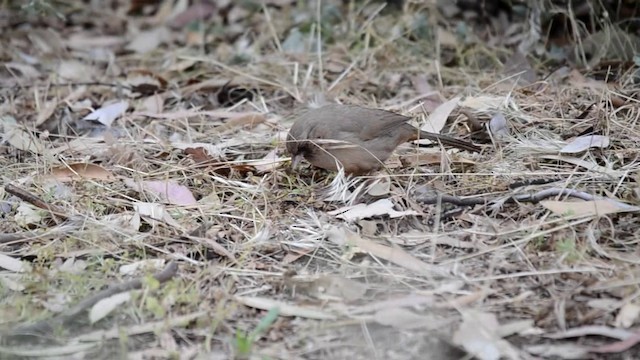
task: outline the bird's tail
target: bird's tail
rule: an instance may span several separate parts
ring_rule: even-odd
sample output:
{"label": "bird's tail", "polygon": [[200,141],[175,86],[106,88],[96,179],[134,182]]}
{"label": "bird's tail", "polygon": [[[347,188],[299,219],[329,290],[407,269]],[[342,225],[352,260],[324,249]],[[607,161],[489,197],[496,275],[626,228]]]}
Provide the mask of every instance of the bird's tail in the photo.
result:
{"label": "bird's tail", "polygon": [[[470,142],[439,134],[423,131],[421,130],[419,134],[419,139],[427,139],[444,145],[461,149],[473,152],[480,152],[481,148],[478,146]],[[418,140],[417,138],[413,140]]]}

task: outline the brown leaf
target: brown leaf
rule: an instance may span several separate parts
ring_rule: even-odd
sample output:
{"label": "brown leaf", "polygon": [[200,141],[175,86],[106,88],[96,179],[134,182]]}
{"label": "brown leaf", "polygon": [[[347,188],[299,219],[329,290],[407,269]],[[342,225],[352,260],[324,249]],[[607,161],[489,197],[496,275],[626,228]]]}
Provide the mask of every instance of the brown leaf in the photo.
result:
{"label": "brown leaf", "polygon": [[56,179],[60,181],[70,181],[77,180],[81,178],[98,180],[111,181],[115,180],[114,175],[109,171],[98,165],[87,163],[75,163],[64,166],[56,167],[51,170],[51,175]]}

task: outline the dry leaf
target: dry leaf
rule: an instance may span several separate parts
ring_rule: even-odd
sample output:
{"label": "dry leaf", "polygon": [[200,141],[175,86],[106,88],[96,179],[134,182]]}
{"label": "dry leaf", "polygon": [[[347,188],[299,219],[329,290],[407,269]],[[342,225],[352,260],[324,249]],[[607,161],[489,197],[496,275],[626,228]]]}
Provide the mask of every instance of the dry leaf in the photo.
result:
{"label": "dry leaf", "polygon": [[149,96],[142,101],[138,110],[138,111],[143,112],[153,113],[157,114],[162,112],[164,108],[164,101],[162,96],[158,94],[153,95]]}
{"label": "dry leaf", "polygon": [[89,320],[91,324],[93,324],[107,316],[109,314],[119,306],[127,302],[132,298],[130,292],[122,292],[100,300],[92,306],[89,312]]}
{"label": "dry leaf", "polygon": [[126,47],[127,50],[131,50],[136,52],[142,54],[149,52],[156,49],[159,45],[165,42],[170,39],[170,32],[164,27],[160,27],[147,31],[143,31],[136,35]]}
{"label": "dry leaf", "polygon": [[426,328],[433,329],[438,327],[438,322],[434,320],[434,316],[426,316],[417,314],[407,309],[400,307],[393,307],[379,310],[374,315],[374,319],[377,323],[388,326],[391,326],[398,329],[413,329]]}
{"label": "dry leaf", "polygon": [[431,265],[421,261],[399,247],[391,247],[373,242],[369,240],[362,238],[357,234],[345,228],[333,226],[327,232],[327,238],[331,241],[339,245],[349,245],[357,247],[361,251],[366,252],[373,256],[389,261],[397,265],[420,274],[427,275],[425,274],[444,276],[449,276],[450,272],[445,268]]}
{"label": "dry leaf", "polygon": [[397,211],[393,209],[394,205],[389,199],[380,199],[371,204],[366,205],[364,204],[360,204],[353,206],[348,206],[329,212],[328,214],[336,216],[336,218],[342,219],[348,221],[352,221],[375,216],[386,215],[394,218],[411,215],[420,215],[420,213],[413,210]]}
{"label": "dry leaf", "polygon": [[67,60],[60,63],[57,69],[57,73],[60,78],[65,81],[69,81],[86,82],[93,80],[97,71],[92,67],[82,62],[75,60]]}
{"label": "dry leaf", "polygon": [[[442,129],[446,123],[450,114],[458,105],[460,101],[461,97],[456,97],[451,99],[440,105],[431,113],[426,122],[421,128],[421,130],[434,133],[440,133]],[[431,141],[427,140],[420,140],[419,143],[431,143]]]}
{"label": "dry leaf", "polygon": [[326,320],[335,320],[336,316],[328,312],[315,308],[292,305],[281,301],[260,297],[237,296],[233,298],[240,303],[246,306],[268,311],[273,308],[279,308],[279,314],[283,316],[294,316],[311,319]]}
{"label": "dry leaf", "polygon": [[550,358],[569,359],[590,359],[593,357],[589,354],[589,350],[586,346],[574,343],[552,343],[550,344],[543,344],[539,345],[525,346],[524,349],[528,352],[546,359]]}
{"label": "dry leaf", "polygon": [[496,112],[492,117],[489,122],[489,130],[494,138],[499,139],[503,138],[509,135],[509,128],[508,123],[505,117],[502,112]]}
{"label": "dry leaf", "polygon": [[590,148],[607,148],[609,145],[609,137],[600,135],[588,135],[575,138],[572,142],[564,146],[560,151],[562,153],[577,153],[582,152]]}
{"label": "dry leaf", "polygon": [[141,270],[150,269],[157,270],[161,270],[165,265],[165,259],[147,259],[139,261],[129,264],[120,266],[119,271],[120,275],[133,275]]}
{"label": "dry leaf", "polygon": [[98,180],[111,181],[115,179],[114,175],[109,171],[98,165],[86,163],[75,163],[64,166],[55,167],[51,171],[51,175],[57,180],[62,182],[67,181],[77,180],[81,178]]}
{"label": "dry leaf", "polygon": [[4,254],[0,252],[0,267],[13,272],[26,272],[30,270],[30,264]]}
{"label": "dry leaf", "polygon": [[599,172],[616,178],[627,176],[627,173],[623,171],[614,170],[610,168],[604,167],[597,164],[593,161],[584,160],[578,158],[560,155],[561,156],[551,155],[544,155],[540,158],[562,161],[570,163],[584,168],[589,171]]}
{"label": "dry leaf", "polygon": [[625,328],[629,328],[635,323],[638,318],[640,314],[640,307],[636,304],[632,303],[628,303],[621,307],[616,317],[615,322],[615,327]]}
{"label": "dry leaf", "polygon": [[131,179],[125,179],[125,184],[130,187],[139,191],[147,190],[159,196],[161,200],[171,204],[184,206],[193,205],[197,203],[196,199],[188,188],[172,181],[144,181],[137,183]]}
{"label": "dry leaf", "polygon": [[266,156],[261,159],[244,162],[245,165],[252,166],[260,173],[264,173],[274,171],[279,167],[280,163],[290,159],[287,157],[277,157],[277,152],[274,148],[274,150],[270,151]]}
{"label": "dry leaf", "polygon": [[463,321],[460,326],[455,332],[452,339],[453,343],[462,347],[469,353],[481,360],[498,360],[502,358],[511,359],[520,359],[520,357],[515,349],[509,343],[502,339],[499,334],[500,326],[495,315],[474,310],[468,310],[463,312]]}
{"label": "dry leaf", "polygon": [[636,211],[640,210],[640,207],[633,206],[611,199],[600,199],[602,200],[586,201],[541,201],[540,204],[557,215],[564,216],[574,216],[578,217],[587,216],[601,216],[614,213]]}
{"label": "dry leaf", "polygon": [[29,151],[38,154],[43,154],[45,151],[45,147],[41,140],[31,132],[18,125],[14,117],[8,115],[0,117],[0,125],[2,125],[3,138],[2,139],[3,142],[8,142],[9,144],[17,149],[24,151]]}
{"label": "dry leaf", "polygon": [[100,123],[108,127],[110,127],[113,122],[114,121],[125,113],[129,106],[129,103],[126,101],[122,101],[107,105],[106,105],[101,108],[94,111],[85,116],[82,120],[98,121]]}
{"label": "dry leaf", "polygon": [[22,202],[18,207],[15,214],[14,219],[17,224],[22,227],[27,227],[33,224],[38,224],[42,220],[43,214],[43,210],[37,209],[26,203]]}
{"label": "dry leaf", "polygon": [[154,220],[162,222],[173,227],[177,229],[183,230],[181,225],[169,215],[162,204],[141,202],[137,202],[133,204],[134,208],[139,215],[149,220],[150,223],[153,227],[155,224]]}

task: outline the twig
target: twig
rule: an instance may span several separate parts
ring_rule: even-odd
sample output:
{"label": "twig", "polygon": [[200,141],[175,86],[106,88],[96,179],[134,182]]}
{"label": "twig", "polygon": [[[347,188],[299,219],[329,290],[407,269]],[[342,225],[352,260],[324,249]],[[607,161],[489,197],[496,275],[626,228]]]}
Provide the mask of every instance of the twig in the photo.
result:
{"label": "twig", "polygon": [[69,218],[67,213],[64,209],[54,205],[46,203],[45,201],[41,199],[37,196],[23,189],[11,184],[7,184],[5,187],[5,191],[37,207],[49,211],[56,219],[56,216],[65,219]]}
{"label": "twig", "polygon": [[428,193],[415,198],[417,201],[426,204],[436,204],[440,195],[442,203],[450,203],[459,206],[469,206],[487,204],[507,203],[518,202],[524,202],[537,203],[547,198],[555,196],[575,197],[587,201],[591,201],[595,199],[593,195],[577,190],[557,188],[551,188],[532,193],[521,194],[510,196],[505,199],[473,198],[462,198],[446,194],[438,194],[434,189]]}

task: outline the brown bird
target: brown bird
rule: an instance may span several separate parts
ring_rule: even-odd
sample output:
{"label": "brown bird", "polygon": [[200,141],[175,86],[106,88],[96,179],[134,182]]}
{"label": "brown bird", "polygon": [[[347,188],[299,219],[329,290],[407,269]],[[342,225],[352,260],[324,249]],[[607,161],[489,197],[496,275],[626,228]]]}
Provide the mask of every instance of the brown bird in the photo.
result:
{"label": "brown bird", "polygon": [[330,104],[306,112],[299,116],[289,131],[286,147],[293,158],[291,167],[295,168],[303,158],[316,167],[334,171],[338,170],[338,163],[343,167],[346,173],[360,175],[379,169],[397,147],[404,142],[426,139],[446,145],[470,151],[478,152],[481,148],[471,143],[443,135],[422,131],[407,123],[411,118],[388,111],[351,105]]}

